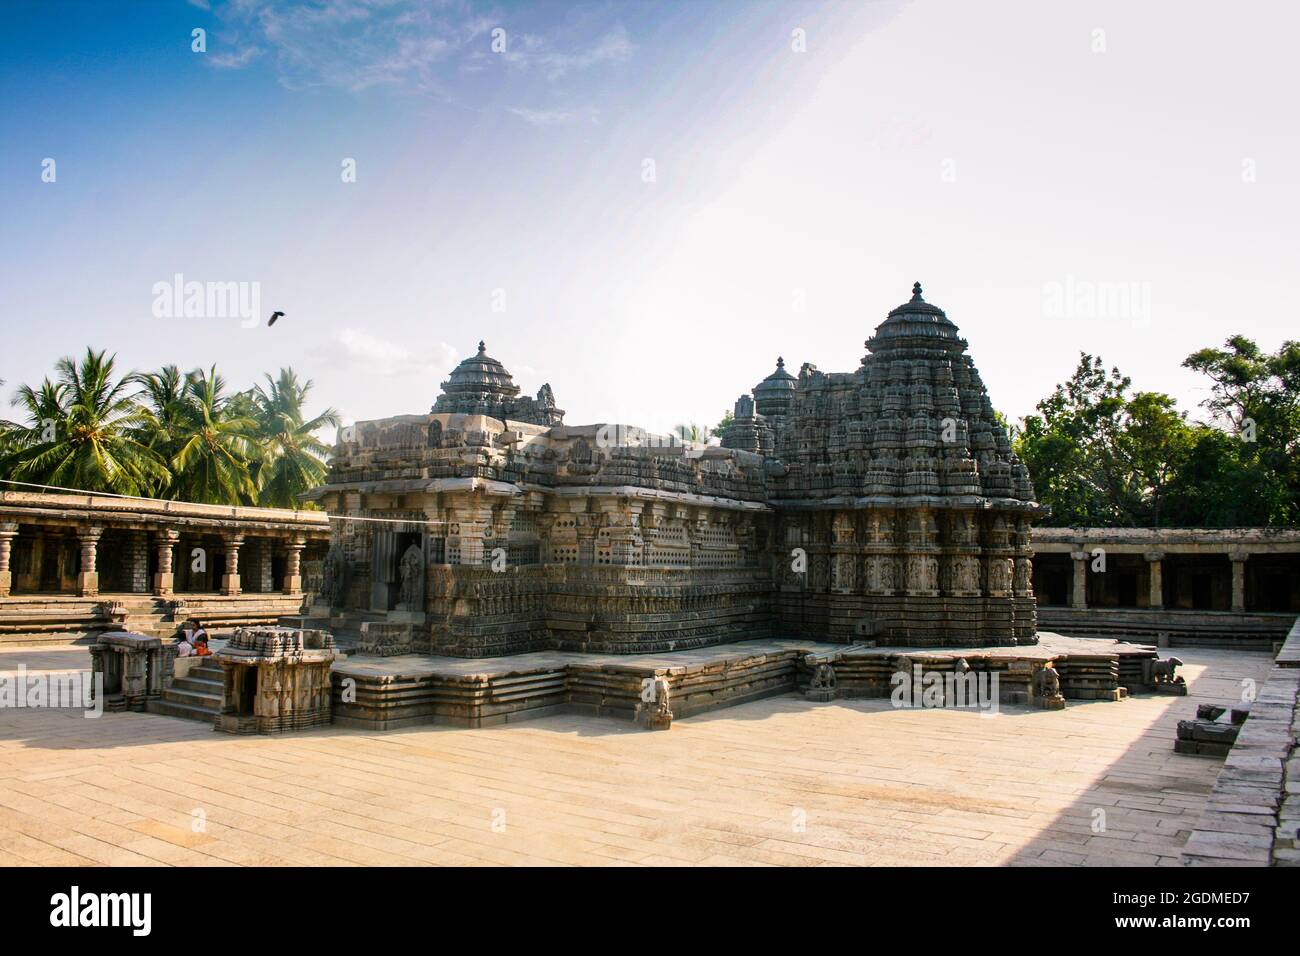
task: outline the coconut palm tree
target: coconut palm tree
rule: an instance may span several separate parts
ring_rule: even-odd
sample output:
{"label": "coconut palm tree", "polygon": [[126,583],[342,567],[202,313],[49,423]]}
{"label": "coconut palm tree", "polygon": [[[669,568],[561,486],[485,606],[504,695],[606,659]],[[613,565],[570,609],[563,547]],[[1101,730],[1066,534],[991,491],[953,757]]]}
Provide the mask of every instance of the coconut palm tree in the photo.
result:
{"label": "coconut palm tree", "polygon": [[225,396],[225,382],[213,366],[209,371],[195,370],[186,376],[178,422],[177,449],[170,462],[173,474],[172,496],[181,500],[203,503],[238,505],[256,501],[256,488],[250,470],[250,460],[254,458],[257,422],[232,396]]}
{"label": "coconut palm tree", "polygon": [[325,457],[331,447],[314,434],[326,428],[337,428],[341,423],[341,415],[332,407],[307,421],[303,409],[313,381],[300,381],[292,368],[282,368],[277,378],[266,375],[266,387],[258,386],[252,392],[258,429],[260,455],[255,467],[260,502],[265,507],[299,508],[298,495],[322,483],[326,474]]}
{"label": "coconut palm tree", "polygon": [[167,365],[155,372],[136,374],[135,379],[142,389],[139,398],[145,415],[136,437],[170,463],[179,450],[186,426],[186,376],[176,365]]}
{"label": "coconut palm tree", "polygon": [[14,431],[15,448],[5,458],[6,469],[15,480],[95,491],[144,496],[169,479],[165,460],[138,439],[138,430],[145,418],[133,392],[134,376],[117,377],[114,357],[88,348],[79,363],[71,357],[61,358],[56,365],[56,381],[45,380],[37,390],[23,385],[12,402],[26,410],[28,422]]}
{"label": "coconut palm tree", "polygon": [[684,443],[699,444],[707,444],[713,435],[713,430],[693,422],[688,424],[684,423],[676,425],[673,430],[674,435]]}

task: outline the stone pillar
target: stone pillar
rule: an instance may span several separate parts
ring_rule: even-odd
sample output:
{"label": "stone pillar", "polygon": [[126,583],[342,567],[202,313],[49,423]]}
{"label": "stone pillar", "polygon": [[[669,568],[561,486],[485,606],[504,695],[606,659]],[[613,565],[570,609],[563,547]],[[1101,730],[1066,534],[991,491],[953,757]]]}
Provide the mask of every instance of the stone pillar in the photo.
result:
{"label": "stone pillar", "polygon": [[494,546],[487,537],[491,527],[491,509],[480,505],[458,512],[460,559],[459,563],[463,565],[482,566],[490,557],[490,547]]}
{"label": "stone pillar", "polygon": [[9,596],[12,589],[12,576],[11,565],[12,543],[18,532],[18,524],[13,522],[0,523],[0,598]]}
{"label": "stone pillar", "polygon": [[638,526],[641,503],[624,501],[620,502],[612,501],[603,501],[601,506],[605,513],[605,531],[610,541],[610,556],[611,564],[617,566],[632,566],[640,563],[640,539]]}
{"label": "stone pillar", "polygon": [[150,589],[148,570],[148,539],[145,531],[132,531],[130,535],[128,550],[130,580],[129,585],[130,592],[141,594],[148,593]]}
{"label": "stone pillar", "polygon": [[601,524],[601,514],[584,514],[576,515],[577,527],[577,563],[581,565],[594,565],[596,561],[595,541]]}
{"label": "stone pillar", "polygon": [[832,550],[831,590],[840,593],[853,593],[856,589],[856,550],[854,542],[856,530],[853,513],[844,511],[837,511],[832,522]]}
{"label": "stone pillar", "polygon": [[485,539],[485,560],[490,566],[493,560],[493,554],[498,548],[504,551],[509,562],[509,538],[515,512],[518,506],[515,501],[505,501],[493,508],[489,513],[488,518],[487,535]]}
{"label": "stone pillar", "polygon": [[257,538],[252,542],[255,546],[254,563],[252,567],[253,578],[257,592],[263,594],[270,594],[274,588],[272,562],[273,552],[272,539],[266,538]]}
{"label": "stone pillar", "polygon": [[225,572],[221,584],[221,594],[225,596],[238,596],[241,592],[241,586],[239,570],[239,549],[242,545],[244,540],[242,535],[229,535],[223,537],[223,543],[225,547]]}
{"label": "stone pillar", "polygon": [[1249,556],[1248,552],[1242,551],[1235,551],[1228,553],[1232,564],[1232,587],[1231,610],[1235,612],[1243,612],[1245,608],[1245,572],[1246,562]]}
{"label": "stone pillar", "polygon": [[175,546],[179,540],[180,536],[179,532],[173,529],[164,529],[157,533],[155,541],[157,552],[157,571],[154,576],[153,583],[153,593],[157,596],[169,596],[173,594],[174,588],[173,558]]}
{"label": "stone pillar", "polygon": [[1086,551],[1070,552],[1074,563],[1073,568],[1073,586],[1071,598],[1071,606],[1075,608],[1086,609],[1087,605],[1086,587],[1087,583],[1087,571],[1089,555]]}
{"label": "stone pillar", "polygon": [[1147,552],[1144,556],[1148,563],[1149,581],[1149,588],[1148,607],[1154,609],[1163,608],[1163,586],[1162,563],[1164,552]]}
{"label": "stone pillar", "polygon": [[99,580],[97,569],[97,545],[103,531],[102,527],[94,526],[78,528],[81,556],[81,565],[77,580],[78,594],[83,597],[98,595]]}
{"label": "stone pillar", "polygon": [[301,535],[296,535],[288,541],[286,569],[283,587],[284,594],[297,595],[302,593],[301,558],[305,545],[305,540]]}

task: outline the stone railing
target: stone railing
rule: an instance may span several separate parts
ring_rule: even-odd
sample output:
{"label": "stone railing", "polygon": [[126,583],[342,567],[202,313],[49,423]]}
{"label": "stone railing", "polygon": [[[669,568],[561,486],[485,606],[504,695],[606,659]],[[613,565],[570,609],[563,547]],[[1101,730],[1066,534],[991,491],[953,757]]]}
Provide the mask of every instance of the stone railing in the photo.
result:
{"label": "stone railing", "polygon": [[1185,866],[1300,866],[1300,750],[1296,750],[1300,724],[1300,619],[1297,619],[1258,695],[1215,784],[1206,807],[1182,854]]}

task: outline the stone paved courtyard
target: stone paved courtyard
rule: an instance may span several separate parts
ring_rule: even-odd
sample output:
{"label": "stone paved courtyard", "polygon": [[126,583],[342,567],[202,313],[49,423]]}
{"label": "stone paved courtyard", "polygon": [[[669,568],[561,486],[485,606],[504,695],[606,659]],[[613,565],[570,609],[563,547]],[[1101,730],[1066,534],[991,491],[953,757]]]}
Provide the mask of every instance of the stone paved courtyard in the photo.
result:
{"label": "stone paved courtyard", "polygon": [[[416,728],[375,733],[329,727],[278,738],[226,736],[194,721],[125,712],[86,720],[79,711],[0,710],[0,864],[220,865],[476,864],[1079,865],[1175,865],[1222,761],[1172,754],[1175,725],[1205,700],[1237,700],[1244,677],[1262,682],[1272,659],[1266,654],[1177,648],[1191,690],[1187,698],[1142,696],[1120,703],[1073,702],[1061,713],[1006,706],[997,717],[962,711],[895,711],[885,699],[814,704],[786,695],[677,721],[668,733],[648,733],[620,720],[563,715],[492,729]],[[0,651],[0,671],[87,668],[85,648]],[[1105,833],[1093,832],[1095,809],[1105,810]]]}

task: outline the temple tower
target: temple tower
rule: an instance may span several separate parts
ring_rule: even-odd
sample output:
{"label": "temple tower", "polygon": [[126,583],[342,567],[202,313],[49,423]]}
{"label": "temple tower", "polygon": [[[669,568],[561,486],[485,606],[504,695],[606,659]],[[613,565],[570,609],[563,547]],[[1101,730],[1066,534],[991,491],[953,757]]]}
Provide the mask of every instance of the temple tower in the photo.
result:
{"label": "temple tower", "polygon": [[868,353],[854,373],[823,373],[806,364],[796,380],[781,367],[753,390],[759,425],[771,426],[774,468],[769,500],[779,515],[774,557],[780,568],[796,547],[806,553],[807,571],[801,576],[779,575],[779,630],[834,640],[868,637],[890,645],[951,646],[1028,643],[1035,641],[1035,606],[1029,579],[1029,527],[1039,512],[1026,468],[1016,458],[958,329],[939,307],[925,301],[918,282],[909,301],[892,310],[866,342]]}

